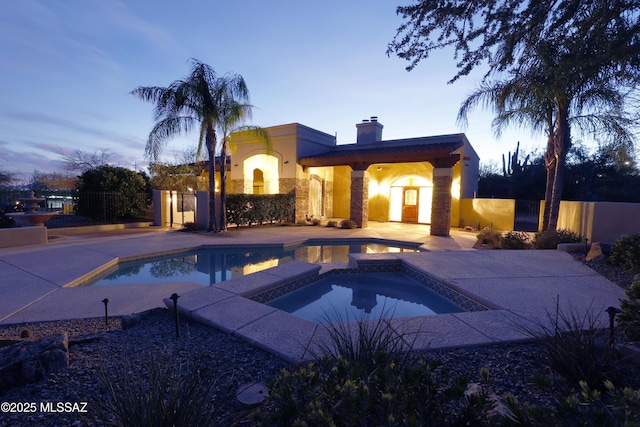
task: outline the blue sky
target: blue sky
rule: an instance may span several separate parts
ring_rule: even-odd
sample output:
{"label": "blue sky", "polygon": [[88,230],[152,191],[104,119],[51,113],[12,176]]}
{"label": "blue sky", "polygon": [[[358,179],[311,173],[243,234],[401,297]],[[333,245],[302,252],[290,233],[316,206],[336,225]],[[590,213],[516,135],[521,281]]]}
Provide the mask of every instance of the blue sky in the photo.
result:
{"label": "blue sky", "polygon": [[[461,102],[473,89],[482,76],[480,71],[449,86],[446,82],[456,73],[451,51],[440,52],[408,73],[405,61],[385,55],[386,49],[402,19],[395,14],[396,2],[348,1],[326,0],[322,2],[243,0],[152,1],[148,0],[23,0],[3,2],[0,14],[0,168],[28,178],[34,171],[49,172],[61,169],[63,156],[77,149],[91,152],[107,147],[112,153],[111,163],[138,169],[145,169],[144,146],[153,122],[152,105],[127,94],[138,86],[165,85],[188,74],[190,57],[211,65],[219,74],[235,71],[246,79],[255,109],[252,125],[269,126],[297,122],[336,136],[339,143],[355,143],[356,123],[375,114],[384,126],[383,139],[391,139],[465,132],[483,161],[500,159],[501,154],[514,149],[518,139],[527,150],[543,147],[544,136],[532,136],[528,130],[514,129],[496,140],[491,128],[491,114],[476,109],[466,130],[456,124],[456,114]],[[196,133],[187,138],[178,138],[168,143],[164,158],[171,162],[197,141]]]}

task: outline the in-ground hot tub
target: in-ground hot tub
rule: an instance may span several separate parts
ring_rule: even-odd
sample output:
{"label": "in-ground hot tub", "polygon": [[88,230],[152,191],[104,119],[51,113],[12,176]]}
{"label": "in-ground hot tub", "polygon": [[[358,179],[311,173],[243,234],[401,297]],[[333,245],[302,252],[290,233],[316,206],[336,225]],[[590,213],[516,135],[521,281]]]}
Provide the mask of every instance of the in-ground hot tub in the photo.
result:
{"label": "in-ground hot tub", "polygon": [[332,269],[320,275],[311,273],[271,287],[266,286],[244,293],[245,297],[308,320],[321,323],[333,321],[345,321],[363,318],[368,319],[430,316],[438,314],[483,311],[490,309],[487,305],[471,296],[462,293],[445,283],[434,279],[427,274],[404,263],[398,258],[385,254],[371,255],[351,254],[349,268]]}
{"label": "in-ground hot tub", "polygon": [[467,310],[414,279],[400,272],[360,273],[344,273],[326,276],[304,287],[268,302],[267,305],[311,321],[324,322],[353,319],[369,319],[410,317],[463,312]]}

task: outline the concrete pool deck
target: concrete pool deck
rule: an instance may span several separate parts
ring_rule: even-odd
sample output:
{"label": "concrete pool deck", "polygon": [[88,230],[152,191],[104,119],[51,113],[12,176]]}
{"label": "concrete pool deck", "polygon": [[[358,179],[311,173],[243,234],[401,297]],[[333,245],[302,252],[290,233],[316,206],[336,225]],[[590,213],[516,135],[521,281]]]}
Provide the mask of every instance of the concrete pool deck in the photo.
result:
{"label": "concrete pool deck", "polygon": [[[394,319],[394,324],[409,334],[416,333],[415,348],[442,348],[527,339],[522,327],[546,322],[548,313],[555,313],[556,301],[565,312],[572,310],[581,315],[588,311],[604,318],[602,310],[609,306],[618,307],[624,291],[562,251],[472,251],[476,234],[452,229],[450,238],[429,236],[428,226],[390,223],[371,223],[367,229],[344,230],[321,227],[287,227],[269,226],[230,231],[220,236],[197,235],[164,229],[70,236],[47,244],[0,249],[0,325],[104,316],[104,299],[109,298],[109,316],[127,315],[165,306],[162,300],[174,293],[180,295],[178,305],[181,312],[197,320],[230,332],[292,361],[310,357],[308,351],[314,348],[326,332],[316,324],[247,299],[224,286],[203,287],[191,282],[97,287],[71,287],[79,280],[121,260],[141,257],[150,253],[161,253],[185,250],[201,246],[236,246],[248,247],[263,244],[289,244],[312,238],[336,239],[353,238],[369,238],[422,243],[429,252],[382,255],[401,258],[401,262],[491,306],[493,310],[401,319]],[[279,270],[269,270],[241,278],[246,281],[270,280]],[[278,266],[284,276],[292,275],[290,268],[306,269],[299,266]]]}

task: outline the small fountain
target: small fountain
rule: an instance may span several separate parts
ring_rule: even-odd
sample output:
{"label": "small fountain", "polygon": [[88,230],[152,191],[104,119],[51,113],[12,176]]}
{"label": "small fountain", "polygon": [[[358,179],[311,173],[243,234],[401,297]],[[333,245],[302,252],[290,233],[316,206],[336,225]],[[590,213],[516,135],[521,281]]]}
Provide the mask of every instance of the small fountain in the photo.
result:
{"label": "small fountain", "polygon": [[34,192],[32,192],[31,197],[25,198],[18,198],[19,201],[25,205],[25,212],[7,214],[21,227],[26,226],[42,226],[53,216],[58,214],[60,212],[39,212],[39,203],[45,200],[44,198],[36,198]]}

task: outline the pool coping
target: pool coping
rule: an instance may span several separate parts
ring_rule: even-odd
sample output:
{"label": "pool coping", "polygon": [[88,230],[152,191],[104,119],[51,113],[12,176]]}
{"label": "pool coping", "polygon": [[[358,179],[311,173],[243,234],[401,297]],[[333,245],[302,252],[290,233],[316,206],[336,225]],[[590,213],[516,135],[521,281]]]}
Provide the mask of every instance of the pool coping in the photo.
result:
{"label": "pool coping", "polygon": [[[213,236],[159,229],[142,233],[69,239],[43,245],[25,246],[0,250],[0,290],[4,302],[0,309],[0,324],[18,324],[105,316],[103,299],[109,299],[109,316],[123,316],[165,306],[162,300],[173,293],[180,294],[179,307],[187,302],[190,291],[201,291],[203,286],[192,282],[168,282],[151,286],[145,285],[64,287],[109,263],[203,247],[228,247],[284,246],[317,238],[332,241],[363,239],[370,241],[398,241],[420,245],[424,252],[396,254],[403,262],[448,285],[480,297],[503,309],[497,310],[408,318],[394,324],[399,330],[412,332],[414,348],[443,348],[472,346],[528,339],[521,325],[544,321],[549,312],[574,308],[581,315],[589,309],[608,323],[608,314],[601,311],[608,306],[619,307],[620,298],[625,298],[623,290],[566,253],[557,251],[472,250],[475,234],[453,229],[449,237],[431,237],[427,226],[372,222],[367,229],[342,230],[313,227],[260,227]],[[247,299],[219,289],[219,298],[226,297],[230,306],[218,305],[208,313],[200,312],[206,321],[220,317],[237,318],[236,324],[228,320],[229,331],[267,348],[277,344],[285,358],[292,361],[306,360],[325,331],[312,322],[291,322],[291,318],[274,311],[247,313],[256,305],[247,305]],[[321,264],[320,273],[345,266],[338,264]],[[255,319],[250,322],[246,320],[247,315]]]}
{"label": "pool coping", "polygon": [[[390,325],[405,336],[414,350],[426,350],[433,347],[457,347],[500,342],[507,336],[510,341],[525,341],[531,337],[522,331],[507,330],[509,325],[513,326],[513,316],[505,309],[440,278],[404,260],[401,253],[385,254],[349,254],[349,264],[328,268],[321,274],[322,265],[298,261],[294,261],[265,270],[229,280],[180,295],[177,307],[181,315],[240,337],[263,349],[294,363],[310,361],[330,347],[327,325],[307,320],[266,305],[266,302],[337,272],[372,273],[384,271],[413,272],[413,278],[426,279],[435,287],[445,288],[449,291],[445,297],[455,294],[475,304],[475,309],[466,312],[387,319]],[[475,327],[470,324],[479,319],[484,319],[485,323],[493,324],[493,328]],[[346,325],[355,334],[358,328],[355,319],[347,319]],[[163,301],[169,310],[174,310],[174,301],[166,297]]]}
{"label": "pool coping", "polygon": [[[204,243],[196,246],[178,248],[167,250],[114,258],[102,265],[67,283],[62,286],[66,288],[88,286],[90,282],[108,273],[116,268],[121,264],[140,261],[149,261],[167,256],[209,249],[216,250],[239,250],[245,247],[238,244],[210,244]],[[287,249],[304,245],[319,245],[332,243],[340,245],[373,243],[391,246],[396,245],[408,247],[415,250],[428,251],[424,244],[391,239],[370,237],[342,238],[314,238],[313,237],[288,242],[278,243],[252,243],[251,249]]]}

